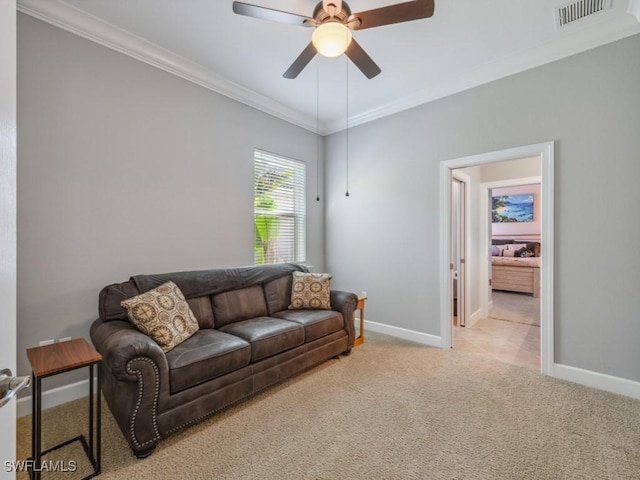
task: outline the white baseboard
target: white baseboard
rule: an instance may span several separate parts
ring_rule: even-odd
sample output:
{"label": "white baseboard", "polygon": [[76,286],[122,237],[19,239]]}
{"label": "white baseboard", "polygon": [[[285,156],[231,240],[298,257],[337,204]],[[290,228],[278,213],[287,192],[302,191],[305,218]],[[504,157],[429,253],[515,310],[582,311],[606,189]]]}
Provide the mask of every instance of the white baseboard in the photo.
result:
{"label": "white baseboard", "polygon": [[435,347],[442,347],[442,341],[441,337],[398,327],[380,323],[369,321],[365,319],[365,339],[366,337],[366,331],[369,330],[375,332],[381,333],[400,338]]}
{"label": "white baseboard", "polygon": [[552,376],[556,378],[569,381],[593,388],[631,397],[636,399],[640,399],[640,382],[582,369],[560,364],[554,364],[553,369]]}
{"label": "white baseboard", "polygon": [[[42,408],[43,410],[82,398],[88,397],[89,391],[88,379],[82,381],[44,391],[42,394]],[[32,414],[32,396],[29,396],[18,399],[17,404],[17,418]],[[97,386],[94,379],[94,390]]]}
{"label": "white baseboard", "polygon": [[467,327],[471,327],[479,320],[487,317],[487,312],[483,311],[482,309],[478,309],[471,315],[467,322]]}

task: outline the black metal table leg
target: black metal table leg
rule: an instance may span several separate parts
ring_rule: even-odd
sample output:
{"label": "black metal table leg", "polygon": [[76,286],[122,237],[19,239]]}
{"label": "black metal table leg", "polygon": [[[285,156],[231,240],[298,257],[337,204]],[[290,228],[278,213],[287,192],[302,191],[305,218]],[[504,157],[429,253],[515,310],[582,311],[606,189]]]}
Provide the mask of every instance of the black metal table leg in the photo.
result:
{"label": "black metal table leg", "polygon": [[33,464],[31,467],[31,480],[40,480],[41,476],[41,410],[42,406],[41,397],[41,378],[37,377],[32,372],[32,383],[33,387],[32,400],[32,454]]}
{"label": "black metal table leg", "polygon": [[88,427],[89,441],[89,456],[92,463],[95,469],[94,439],[94,416],[93,418],[94,410],[94,377],[93,373],[94,369],[94,365],[92,363],[89,367],[89,423]]}
{"label": "black metal table leg", "polygon": [[99,363],[97,366],[97,415],[96,450],[97,457],[96,458],[96,466],[95,470],[98,475],[101,471],[101,417],[102,419],[101,410],[101,366]]}

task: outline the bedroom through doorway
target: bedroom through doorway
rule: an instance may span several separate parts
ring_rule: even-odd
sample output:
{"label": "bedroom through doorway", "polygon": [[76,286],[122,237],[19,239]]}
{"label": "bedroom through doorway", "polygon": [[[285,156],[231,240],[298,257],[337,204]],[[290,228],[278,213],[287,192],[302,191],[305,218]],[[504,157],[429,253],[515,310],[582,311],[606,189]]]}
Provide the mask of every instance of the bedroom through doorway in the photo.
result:
{"label": "bedroom through doorway", "polygon": [[[487,277],[480,281],[488,281],[490,286],[486,309],[480,302],[471,315],[472,321],[458,323],[454,317],[453,338],[453,347],[459,350],[482,354],[504,362],[540,370],[540,293],[541,217],[540,198],[541,164],[539,156],[460,169],[473,184],[480,182],[477,191],[479,211],[471,206],[469,221],[473,223],[472,215],[479,214],[478,222],[487,222],[486,228],[489,233],[486,246],[482,245],[484,238],[478,239],[482,251],[491,251]],[[455,169],[453,175],[455,182],[461,173]],[[452,251],[455,251],[455,235],[452,235]],[[452,219],[455,225],[455,215]]]}

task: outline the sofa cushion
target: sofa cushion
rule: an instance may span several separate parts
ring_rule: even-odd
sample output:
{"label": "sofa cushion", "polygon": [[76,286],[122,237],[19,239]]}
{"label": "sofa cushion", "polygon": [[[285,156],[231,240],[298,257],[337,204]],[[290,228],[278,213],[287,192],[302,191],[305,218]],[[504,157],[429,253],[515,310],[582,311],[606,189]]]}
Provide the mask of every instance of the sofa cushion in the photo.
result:
{"label": "sofa cushion", "polygon": [[295,322],[303,326],[305,330],[305,342],[309,342],[325,336],[329,334],[343,329],[343,316],[337,312],[329,310],[285,310],[272,315],[275,317]]}
{"label": "sofa cushion", "polygon": [[293,272],[292,288],[291,293],[291,303],[288,309],[331,309],[330,300],[330,284],[331,274]]}
{"label": "sofa cushion", "polygon": [[266,316],[268,313],[262,285],[256,285],[249,287],[217,294],[212,297],[213,312],[217,328],[234,322],[250,319],[261,316]]}
{"label": "sofa cushion", "polygon": [[287,309],[291,302],[292,275],[286,275],[282,277],[271,281],[264,284],[264,293],[266,300],[269,315]]}
{"label": "sofa cushion", "polygon": [[215,324],[210,296],[201,296],[187,299],[187,301],[198,322],[200,329],[210,328],[214,328]]}
{"label": "sofa cushion", "polygon": [[223,332],[240,337],[251,344],[251,361],[253,362],[276,354],[303,344],[305,340],[303,326],[297,323],[277,318],[269,317],[260,317],[229,324],[220,328]]}
{"label": "sofa cushion", "polygon": [[198,323],[180,289],[172,282],[168,282],[154,289],[124,301],[120,303],[127,311],[130,320],[138,329],[150,337],[161,346],[162,350],[166,353],[193,335],[199,328]]}
{"label": "sofa cushion", "polygon": [[108,285],[101,290],[99,296],[99,313],[100,317],[103,321],[118,320],[128,320],[128,316],[126,310],[122,307],[121,302],[140,293],[133,281],[128,281],[120,283]]}
{"label": "sofa cushion", "polygon": [[249,364],[251,357],[251,348],[248,342],[238,337],[212,329],[205,329],[197,332],[190,338],[182,343],[166,354],[169,369],[171,393],[175,393],[209,380],[239,369]]}

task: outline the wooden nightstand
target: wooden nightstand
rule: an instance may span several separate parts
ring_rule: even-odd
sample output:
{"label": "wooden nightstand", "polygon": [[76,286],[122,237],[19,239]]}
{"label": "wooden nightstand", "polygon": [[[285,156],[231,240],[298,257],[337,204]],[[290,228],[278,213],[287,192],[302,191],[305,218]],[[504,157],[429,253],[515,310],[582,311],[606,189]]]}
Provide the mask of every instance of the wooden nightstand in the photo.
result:
{"label": "wooden nightstand", "polygon": [[[360,345],[364,342],[364,313],[365,303],[368,297],[364,296],[358,296],[358,300],[356,309],[359,310],[360,316],[360,321],[359,336],[355,339],[354,343],[354,347]],[[355,313],[354,315],[354,323],[355,321]]]}
{"label": "wooden nightstand", "polygon": [[[30,472],[32,480],[37,480],[41,478],[42,455],[77,441],[81,443],[94,469],[93,473],[87,476],[83,480],[91,478],[99,474],[101,469],[101,380],[99,364],[103,357],[83,338],[79,338],[71,340],[27,349],[26,353],[32,368],[32,454],[33,466]],[[85,367],[89,366],[89,442],[81,435],[41,452],[42,396],[41,382],[43,378]],[[97,401],[94,401],[94,366],[98,366],[97,371]],[[94,402],[95,410],[96,424],[94,430]]]}

